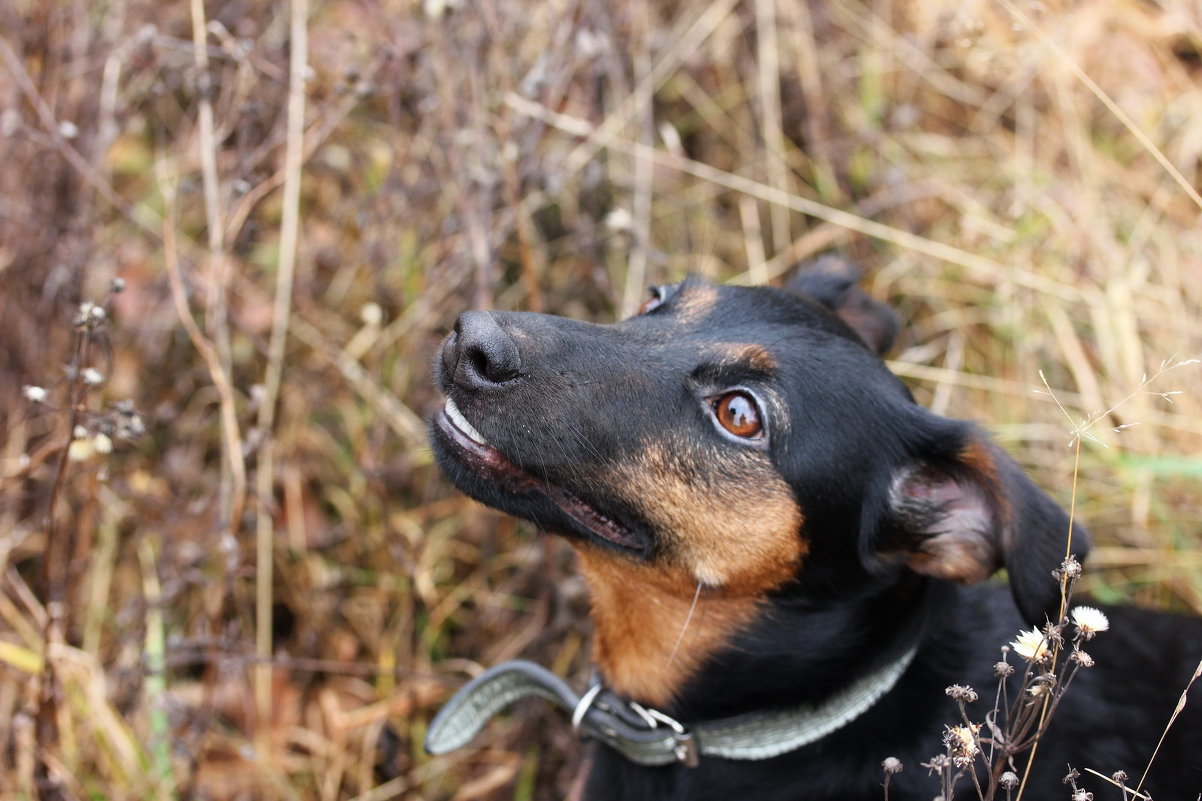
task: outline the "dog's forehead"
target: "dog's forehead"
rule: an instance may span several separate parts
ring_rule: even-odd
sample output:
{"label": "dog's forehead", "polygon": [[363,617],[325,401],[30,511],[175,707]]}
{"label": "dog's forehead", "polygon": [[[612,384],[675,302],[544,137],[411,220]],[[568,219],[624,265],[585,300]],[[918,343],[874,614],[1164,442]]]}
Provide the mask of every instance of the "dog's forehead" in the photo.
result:
{"label": "dog's forehead", "polygon": [[816,302],[795,293],[775,288],[717,285],[691,277],[676,285],[656,289],[663,300],[658,307],[624,322],[666,348],[685,348],[711,360],[739,362],[754,370],[772,370],[820,342],[838,341],[841,351],[847,345],[867,356],[858,338],[827,309]]}

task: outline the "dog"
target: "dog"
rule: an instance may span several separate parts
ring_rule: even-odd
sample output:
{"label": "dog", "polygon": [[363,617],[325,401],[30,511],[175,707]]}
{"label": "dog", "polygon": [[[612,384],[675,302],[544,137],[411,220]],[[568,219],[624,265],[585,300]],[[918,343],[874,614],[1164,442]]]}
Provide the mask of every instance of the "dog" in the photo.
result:
{"label": "dog", "polygon": [[[1064,619],[1064,593],[1089,546],[1087,533],[974,425],[924,410],[881,360],[898,331],[894,312],[865,295],[849,271],[828,265],[800,272],[787,288],[720,286],[695,278],[653,289],[637,315],[608,326],[534,313],[464,312],[436,358],[436,381],[447,402],[431,421],[432,447],[444,472],[466,495],[569,539],[590,593],[594,660],[601,680],[582,697],[528,662],[504,666],[474,681],[435,721],[427,747],[436,753],[464,744],[496,710],[527,694],[552,699],[572,712],[572,724],[596,741],[581,778],[585,799],[926,799],[955,792],[975,797],[974,781],[997,797],[1047,798],[1126,797],[1105,778],[1122,769],[1134,789],[1195,669],[1202,668],[1202,620],[1119,607],[1105,609],[1110,628],[1084,643],[1089,625],[1056,627],[1025,663],[1018,633]],[[1202,699],[1189,699],[1161,745],[1141,790],[1157,798],[1196,799],[1202,792]],[[1078,652],[1071,687],[1054,686],[1048,654]],[[1025,732],[1006,728],[992,698],[1004,690],[999,707],[1039,711]],[[1033,731],[1041,733],[1033,751],[1002,752]],[[1009,586],[987,579],[1004,567]]]}

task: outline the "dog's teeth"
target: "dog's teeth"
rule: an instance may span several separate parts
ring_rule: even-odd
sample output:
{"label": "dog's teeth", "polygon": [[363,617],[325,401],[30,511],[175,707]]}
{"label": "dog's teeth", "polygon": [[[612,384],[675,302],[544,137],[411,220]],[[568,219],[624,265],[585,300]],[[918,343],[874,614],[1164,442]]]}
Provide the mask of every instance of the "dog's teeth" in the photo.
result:
{"label": "dog's teeth", "polygon": [[471,439],[481,445],[487,445],[486,440],[464,417],[452,400],[448,398],[445,405],[445,410],[447,415],[455,426],[457,428]]}

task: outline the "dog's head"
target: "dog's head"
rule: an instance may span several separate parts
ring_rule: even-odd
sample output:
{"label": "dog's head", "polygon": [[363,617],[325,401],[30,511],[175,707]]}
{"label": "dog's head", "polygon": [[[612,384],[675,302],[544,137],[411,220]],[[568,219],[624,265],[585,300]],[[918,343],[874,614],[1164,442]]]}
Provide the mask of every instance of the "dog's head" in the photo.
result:
{"label": "dog's head", "polygon": [[[1065,556],[1068,516],[970,424],[937,416],[920,407],[880,359],[897,330],[892,312],[865,296],[847,271],[821,265],[800,275],[788,289],[717,286],[696,279],[654,289],[638,315],[610,326],[536,314],[472,312],[461,315],[438,358],[437,380],[448,401],[432,424],[432,442],[441,465],[454,482],[471,497],[573,539],[593,595],[599,663],[613,685],[652,702],[671,696],[694,668],[775,598],[794,597],[832,605],[886,588],[906,574],[960,583],[980,582],[1005,566],[1017,604],[1028,619],[1039,623],[1060,597],[1051,572]],[[697,598],[706,596],[708,612],[682,652],[678,633]],[[1078,530],[1071,547],[1080,556],[1088,545]],[[652,641],[670,656],[645,654]]]}

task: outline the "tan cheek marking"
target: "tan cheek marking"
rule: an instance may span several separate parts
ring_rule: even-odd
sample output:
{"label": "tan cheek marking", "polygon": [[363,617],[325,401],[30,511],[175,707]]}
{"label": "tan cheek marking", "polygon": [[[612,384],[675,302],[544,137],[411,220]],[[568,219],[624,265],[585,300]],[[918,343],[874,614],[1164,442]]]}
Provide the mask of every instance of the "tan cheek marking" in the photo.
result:
{"label": "tan cheek marking", "polygon": [[674,562],[709,587],[721,587],[734,594],[760,595],[781,585],[796,575],[806,548],[801,532],[803,516],[788,486],[761,454],[743,453],[723,461],[699,455],[694,465],[659,448],[648,448],[636,465],[617,471],[616,491],[646,516],[673,557]]}
{"label": "tan cheek marking", "polygon": [[[670,701],[711,655],[729,644],[736,633],[757,617],[767,593],[795,577],[806,549],[801,532],[802,514],[785,482],[759,454],[746,454],[728,463],[690,465],[655,447],[645,452],[637,464],[618,469],[605,483],[639,510],[654,528],[663,552],[648,564],[589,545],[577,545],[583,575],[590,587],[595,628],[594,657],[608,683],[623,695],[660,706]],[[689,616],[699,583],[702,587],[696,610]]]}
{"label": "tan cheek marking", "polygon": [[750,596],[729,596],[724,593],[704,590],[690,616],[697,584],[681,569],[637,562],[593,545],[576,545],[581,573],[590,589],[594,628],[593,657],[608,685],[623,696],[655,707],[669,704],[709,656],[729,643],[737,631],[750,624],[758,614],[761,600]]}

